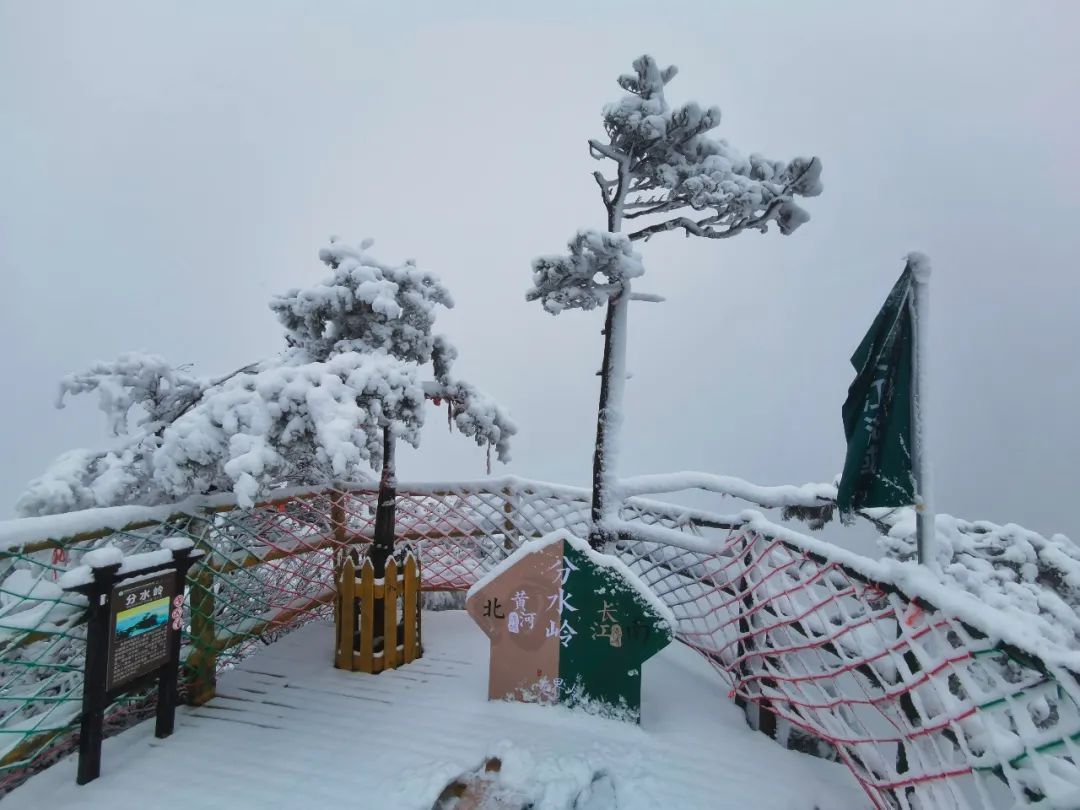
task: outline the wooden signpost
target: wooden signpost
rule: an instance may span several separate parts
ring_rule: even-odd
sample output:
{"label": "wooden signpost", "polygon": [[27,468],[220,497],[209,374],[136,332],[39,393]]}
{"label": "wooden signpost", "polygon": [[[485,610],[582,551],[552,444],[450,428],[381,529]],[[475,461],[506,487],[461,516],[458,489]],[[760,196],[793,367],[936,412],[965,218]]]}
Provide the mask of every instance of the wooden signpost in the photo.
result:
{"label": "wooden signpost", "polygon": [[674,633],[674,617],[649,589],[619,560],[592,550],[586,542],[566,532],[559,532],[524,545],[469,590],[465,606],[469,614],[491,640],[489,698],[571,705],[596,713],[637,721],[640,717],[641,666],[670,642]]}
{"label": "wooden signpost", "polygon": [[184,586],[188,569],[201,554],[187,547],[172,548],[172,558],[166,562],[131,569],[119,562],[91,567],[87,580],[65,589],[88,597],[86,648],[77,783],[84,784],[99,777],[105,710],[119,694],[158,681],[155,734],[159,739],[170,736],[174,727],[181,635]]}

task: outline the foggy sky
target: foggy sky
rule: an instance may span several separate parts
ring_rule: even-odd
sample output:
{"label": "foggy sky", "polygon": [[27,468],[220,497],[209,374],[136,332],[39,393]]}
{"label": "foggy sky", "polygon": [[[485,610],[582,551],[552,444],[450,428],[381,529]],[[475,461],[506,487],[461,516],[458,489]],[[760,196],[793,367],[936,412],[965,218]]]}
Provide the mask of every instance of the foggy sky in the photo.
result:
{"label": "foggy sky", "polygon": [[[748,234],[720,242],[667,234],[639,247],[648,267],[635,289],[666,295],[667,303],[632,305],[623,474],[693,469],[740,476],[764,484],[830,480],[843,466],[841,407],[853,374],[848,359],[913,249],[932,259],[929,425],[938,510],[1080,537],[1076,501],[1080,450],[1077,293],[1080,106],[1076,3],[633,3],[429,4],[303,3],[61,3],[0,0],[0,376],[0,517],[8,516],[22,487],[65,449],[106,443],[105,421],[90,398],[52,409],[58,378],[129,350],[153,351],[204,374],[223,373],[281,348],[281,331],[266,304],[272,294],[322,278],[317,252],[331,233],[353,242],[374,236],[374,254],[389,262],[411,257],[440,275],[458,302],[437,324],[462,350],[456,370],[507,405],[520,427],[509,472],[582,485],[590,474],[603,314],[570,312],[554,318],[523,298],[533,256],[561,251],[576,229],[605,223],[585,139],[602,136],[599,108],[622,93],[614,81],[642,51],[680,67],[667,98],[721,105],[720,134],[741,150],[785,159],[804,154],[823,158],[825,194],[805,204],[813,219],[792,236]],[[484,451],[445,430],[445,414],[431,410],[421,450],[399,452],[402,479],[475,478],[484,475]]]}

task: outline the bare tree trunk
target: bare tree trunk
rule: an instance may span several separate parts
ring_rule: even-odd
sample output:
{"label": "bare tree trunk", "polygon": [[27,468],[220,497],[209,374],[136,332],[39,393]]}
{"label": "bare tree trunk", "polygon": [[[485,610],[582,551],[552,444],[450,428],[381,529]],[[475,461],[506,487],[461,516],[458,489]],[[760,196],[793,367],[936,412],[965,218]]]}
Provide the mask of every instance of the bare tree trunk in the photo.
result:
{"label": "bare tree trunk", "polygon": [[383,430],[383,461],[376,510],[373,542],[370,554],[376,577],[383,577],[385,573],[385,566],[394,549],[395,527],[396,480],[395,449],[396,441],[388,424]]}
{"label": "bare tree trunk", "polygon": [[[386,425],[383,430],[383,456],[380,483],[378,492],[372,545],[369,553],[375,577],[380,579],[385,577],[386,564],[394,552],[396,486],[395,449],[396,441],[392,434],[390,426]],[[383,633],[386,606],[382,600],[375,599],[372,614],[376,650]],[[387,645],[396,644],[396,639],[387,639],[383,638],[381,649],[385,650]]]}
{"label": "bare tree trunk", "polygon": [[[593,464],[590,545],[599,550],[608,540],[603,520],[609,512],[618,510],[618,504],[613,504],[616,494],[612,492],[615,479],[615,463],[613,447],[622,417],[623,392],[625,385],[626,330],[630,287],[627,281],[620,294],[608,299],[604,332],[605,337]],[[629,158],[620,162],[617,186],[610,200],[604,195],[608,232],[618,232],[621,228],[623,203],[627,192]]]}
{"label": "bare tree trunk", "polygon": [[618,297],[608,301],[604,332],[605,337],[593,464],[590,545],[598,550],[608,539],[602,520],[608,513],[619,508],[614,502],[618,495],[612,491],[615,477],[615,460],[612,445],[616,440],[622,417],[622,393],[625,386],[626,310],[629,294],[628,289]]}

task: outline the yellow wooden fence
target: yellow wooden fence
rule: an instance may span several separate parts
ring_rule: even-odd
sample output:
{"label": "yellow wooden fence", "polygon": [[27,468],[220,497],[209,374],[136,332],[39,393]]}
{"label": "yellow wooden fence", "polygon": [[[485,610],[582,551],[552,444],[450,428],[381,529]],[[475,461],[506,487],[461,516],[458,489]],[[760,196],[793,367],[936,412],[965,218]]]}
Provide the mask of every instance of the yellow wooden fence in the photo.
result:
{"label": "yellow wooden fence", "polygon": [[[376,579],[371,559],[365,559],[358,569],[351,557],[346,557],[341,567],[337,583],[335,666],[340,669],[376,673],[411,662],[421,656],[420,598],[420,580],[416,558],[409,552],[400,565],[392,558],[387,561],[384,577]],[[382,602],[382,627],[375,628],[376,605]]]}

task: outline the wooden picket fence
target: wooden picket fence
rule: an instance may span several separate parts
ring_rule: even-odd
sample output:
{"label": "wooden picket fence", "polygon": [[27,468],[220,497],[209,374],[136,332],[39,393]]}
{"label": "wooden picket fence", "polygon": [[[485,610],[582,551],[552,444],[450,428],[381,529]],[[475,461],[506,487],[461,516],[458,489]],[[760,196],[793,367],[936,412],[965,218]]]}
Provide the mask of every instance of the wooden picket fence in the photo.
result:
{"label": "wooden picket fence", "polygon": [[[411,662],[421,656],[420,581],[417,559],[409,552],[400,566],[394,558],[387,560],[384,578],[376,578],[372,561],[366,557],[358,568],[351,557],[346,556],[337,579],[335,667],[345,670],[376,673]],[[382,628],[375,628],[376,606],[382,603]]]}

